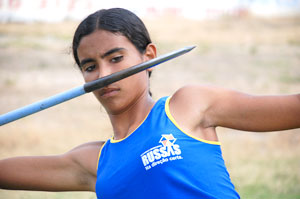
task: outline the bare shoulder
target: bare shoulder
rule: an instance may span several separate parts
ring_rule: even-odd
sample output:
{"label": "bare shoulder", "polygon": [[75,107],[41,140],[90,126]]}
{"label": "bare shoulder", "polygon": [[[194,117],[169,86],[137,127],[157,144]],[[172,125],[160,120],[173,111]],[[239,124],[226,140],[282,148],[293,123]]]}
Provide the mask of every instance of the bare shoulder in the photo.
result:
{"label": "bare shoulder", "polygon": [[[195,85],[188,85],[181,88],[174,93],[170,99],[169,105],[169,109],[170,113],[174,118],[182,127],[187,127],[185,128],[189,131],[204,121],[205,112],[209,107],[212,102],[213,91],[215,88],[207,86]],[[186,120],[187,117],[190,120]]]}
{"label": "bare shoulder", "polygon": [[[202,127],[203,128],[210,127],[212,122],[209,114],[214,108],[217,103],[219,103],[219,100],[224,99],[224,95],[230,95],[231,91],[220,87],[211,86],[207,85],[188,85],[181,88],[174,93],[170,100],[169,106],[170,108],[170,112],[179,124],[181,120],[182,125],[188,126],[190,128]],[[187,125],[186,118],[190,118]]]}
{"label": "bare shoulder", "polygon": [[98,157],[101,149],[103,145],[106,142],[102,141],[94,141],[96,142],[91,142],[85,143],[74,148],[63,155],[67,158],[68,158],[85,170],[91,174],[96,176],[97,168]]}
{"label": "bare shoulder", "polygon": [[218,96],[222,91],[218,88],[210,86],[194,85],[188,85],[181,88],[174,93],[171,98],[169,104],[169,112],[175,121],[180,127],[183,131],[188,133],[193,136],[198,138],[210,141],[218,141],[217,134],[216,136],[215,128],[211,125],[211,121],[208,113]]}
{"label": "bare shoulder", "polygon": [[185,106],[191,106],[204,109],[204,110],[210,107],[220,99],[225,99],[227,95],[228,96],[231,96],[238,92],[236,92],[236,91],[220,87],[213,86],[207,85],[188,85],[181,88],[175,92],[170,101],[170,103],[179,105],[185,104]]}
{"label": "bare shoulder", "polygon": [[91,151],[89,152],[96,150],[98,150],[99,152],[99,150],[105,142],[106,141],[93,141],[95,142],[90,142],[82,144],[76,147],[69,151],[69,152],[82,151]]}
{"label": "bare shoulder", "polygon": [[176,109],[178,107],[185,107],[199,108],[203,110],[207,109],[209,106],[213,101],[216,94],[220,94],[221,93],[223,89],[211,86],[195,85],[187,85],[177,90],[173,95],[170,100],[170,104],[172,104],[171,106]]}

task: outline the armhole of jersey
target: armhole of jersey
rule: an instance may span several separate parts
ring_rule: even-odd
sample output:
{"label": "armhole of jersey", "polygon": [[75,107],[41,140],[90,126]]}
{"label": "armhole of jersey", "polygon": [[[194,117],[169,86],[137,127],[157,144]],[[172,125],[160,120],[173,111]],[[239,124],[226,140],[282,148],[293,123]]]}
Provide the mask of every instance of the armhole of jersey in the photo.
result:
{"label": "armhole of jersey", "polygon": [[170,112],[169,105],[169,104],[171,97],[168,97],[165,104],[165,111],[167,115],[167,116],[176,127],[182,132],[188,136],[196,140],[209,144],[217,145],[221,145],[220,142],[216,141],[211,141],[198,138],[187,133],[181,128],[173,117]]}
{"label": "armhole of jersey", "polygon": [[107,142],[107,141],[103,143],[103,146],[102,144],[100,151],[99,149],[99,153],[98,157],[96,170],[98,174],[98,170],[99,162],[102,150],[104,146]]}

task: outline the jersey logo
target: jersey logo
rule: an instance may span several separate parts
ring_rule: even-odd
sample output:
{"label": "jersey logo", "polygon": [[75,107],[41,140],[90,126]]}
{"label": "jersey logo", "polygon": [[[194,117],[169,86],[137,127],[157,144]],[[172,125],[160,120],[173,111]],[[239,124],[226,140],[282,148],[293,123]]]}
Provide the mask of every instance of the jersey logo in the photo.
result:
{"label": "jersey logo", "polygon": [[171,146],[175,143],[176,139],[177,138],[174,138],[172,134],[163,134],[162,137],[159,142],[160,143],[165,147]]}
{"label": "jersey logo", "polygon": [[148,170],[158,165],[161,165],[167,162],[172,161],[183,159],[181,155],[181,150],[179,145],[175,143],[177,139],[171,134],[162,134],[162,136],[159,141],[160,145],[153,147],[141,154],[141,159],[146,170]]}

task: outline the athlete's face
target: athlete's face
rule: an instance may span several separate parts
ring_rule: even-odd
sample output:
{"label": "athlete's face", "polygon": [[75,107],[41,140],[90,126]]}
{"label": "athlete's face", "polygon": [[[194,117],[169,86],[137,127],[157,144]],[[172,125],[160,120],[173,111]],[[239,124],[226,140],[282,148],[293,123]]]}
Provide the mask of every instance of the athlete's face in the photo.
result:
{"label": "athlete's face", "polygon": [[[142,55],[128,39],[120,34],[116,34],[103,30],[98,30],[86,36],[81,39],[79,46],[77,50],[81,69],[85,81],[89,82],[116,72],[135,65],[153,58],[156,56],[155,46],[149,44],[145,53]],[[125,110],[143,95],[148,95],[148,76],[146,71],[145,71],[109,85],[105,88],[99,89],[93,92],[96,97],[106,109],[109,114],[117,114]]]}

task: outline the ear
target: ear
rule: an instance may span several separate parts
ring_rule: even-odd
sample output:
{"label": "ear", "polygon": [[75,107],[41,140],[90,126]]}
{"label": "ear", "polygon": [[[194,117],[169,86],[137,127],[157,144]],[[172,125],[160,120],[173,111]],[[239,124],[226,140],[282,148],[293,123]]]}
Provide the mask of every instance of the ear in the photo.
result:
{"label": "ear", "polygon": [[[156,47],[153,43],[151,43],[147,45],[145,52],[143,55],[143,60],[146,61],[150,60],[154,58],[156,58],[157,54]],[[147,69],[147,71],[152,71],[153,69],[154,68],[151,68]]]}

